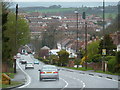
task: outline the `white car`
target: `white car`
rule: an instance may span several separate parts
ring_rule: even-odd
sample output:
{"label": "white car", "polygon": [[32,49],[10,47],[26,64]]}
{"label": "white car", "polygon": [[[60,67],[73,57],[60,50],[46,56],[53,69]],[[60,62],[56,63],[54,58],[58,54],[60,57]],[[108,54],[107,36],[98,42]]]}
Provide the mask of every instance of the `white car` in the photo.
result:
{"label": "white car", "polygon": [[34,69],[34,64],[32,63],[26,63],[25,65],[25,69]]}
{"label": "white car", "polygon": [[59,80],[59,70],[56,66],[50,65],[45,65],[41,68],[43,69],[37,70],[40,71],[39,76],[39,80],[41,81],[43,79],[54,79]]}
{"label": "white car", "polygon": [[21,56],[21,54],[19,53],[17,53],[17,58],[20,58]]}

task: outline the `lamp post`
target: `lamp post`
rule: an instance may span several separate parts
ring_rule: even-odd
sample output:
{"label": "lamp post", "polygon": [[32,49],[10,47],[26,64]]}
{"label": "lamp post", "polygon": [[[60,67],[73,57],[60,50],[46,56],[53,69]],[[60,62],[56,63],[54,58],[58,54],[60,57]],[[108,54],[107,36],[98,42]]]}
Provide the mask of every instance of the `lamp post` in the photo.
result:
{"label": "lamp post", "polygon": [[76,32],[77,36],[77,41],[76,48],[77,58],[78,56],[78,11],[77,9],[74,13],[76,14],[76,22],[77,34]]}
{"label": "lamp post", "polygon": [[[15,54],[17,51],[17,26],[18,14],[18,4],[16,4],[16,19],[15,32]],[[16,73],[16,58],[14,58],[14,73]]]}
{"label": "lamp post", "polygon": [[87,70],[87,26],[86,17],[86,13],[84,11],[82,17],[85,21],[85,67]]}

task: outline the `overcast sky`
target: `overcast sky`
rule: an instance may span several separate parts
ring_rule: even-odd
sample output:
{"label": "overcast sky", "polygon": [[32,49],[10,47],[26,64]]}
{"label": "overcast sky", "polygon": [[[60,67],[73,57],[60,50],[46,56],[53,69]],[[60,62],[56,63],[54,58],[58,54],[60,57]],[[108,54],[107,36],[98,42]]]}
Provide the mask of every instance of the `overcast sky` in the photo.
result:
{"label": "overcast sky", "polygon": [[[4,1],[17,2],[102,2],[103,0],[6,0]],[[104,0],[106,2],[119,2],[120,0]]]}

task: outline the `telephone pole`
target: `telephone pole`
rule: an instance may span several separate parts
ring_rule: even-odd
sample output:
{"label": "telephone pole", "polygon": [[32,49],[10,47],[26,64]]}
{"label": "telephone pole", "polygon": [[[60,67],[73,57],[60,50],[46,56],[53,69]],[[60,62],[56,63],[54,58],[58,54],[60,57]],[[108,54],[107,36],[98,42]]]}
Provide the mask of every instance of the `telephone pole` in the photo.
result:
{"label": "telephone pole", "polygon": [[[102,53],[103,57],[102,64],[103,72],[105,72],[105,57],[106,53],[105,44],[104,37],[105,39],[105,1],[103,0],[103,46]],[[103,52],[104,52],[104,53],[103,54]]]}
{"label": "telephone pole", "polygon": [[[16,4],[16,19],[15,32],[15,53],[17,53],[17,26],[18,14],[18,4]],[[14,57],[14,73],[16,73],[16,57]]]}

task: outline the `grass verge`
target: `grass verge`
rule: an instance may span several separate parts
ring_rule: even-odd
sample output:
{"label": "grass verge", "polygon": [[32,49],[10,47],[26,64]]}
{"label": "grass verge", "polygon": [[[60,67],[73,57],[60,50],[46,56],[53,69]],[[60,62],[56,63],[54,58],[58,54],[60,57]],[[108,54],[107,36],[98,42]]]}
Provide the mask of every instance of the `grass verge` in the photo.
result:
{"label": "grass verge", "polygon": [[[0,82],[0,88],[6,88],[11,87],[22,84],[22,82],[16,81],[11,81],[11,84],[9,85],[5,84],[1,84]],[[14,78],[15,73],[2,72],[6,74],[12,79]],[[0,76],[0,81],[2,81],[2,77],[1,78]],[[2,76],[2,73],[0,73],[1,76]]]}
{"label": "grass verge", "polygon": [[9,77],[13,79],[15,74],[17,73],[14,73],[2,72],[8,75]]}
{"label": "grass verge", "polygon": [[74,68],[76,67],[63,67],[66,68],[71,69],[84,71],[93,70],[92,68],[88,67],[87,69],[84,67]]}
{"label": "grass verge", "polygon": [[22,84],[22,82],[15,81],[11,81],[11,84],[9,85],[4,84],[0,84],[0,88],[6,88],[16,86]]}
{"label": "grass verge", "polygon": [[96,71],[94,72],[100,73],[113,75],[120,75],[120,73],[114,73],[107,71],[106,72],[100,71]]}
{"label": "grass verge", "polygon": [[[90,70],[94,70],[93,69],[89,67],[86,69],[85,68],[85,67],[76,68],[74,67],[63,67],[66,68],[76,70],[86,71]],[[115,75],[120,75],[120,73],[114,73],[107,71],[106,72],[100,71],[94,71],[94,72],[106,74]]]}

